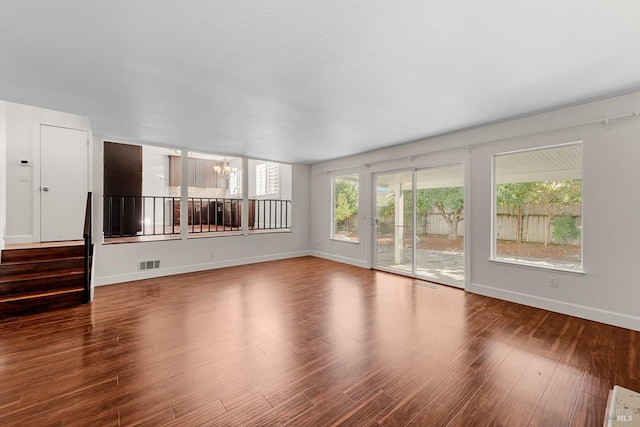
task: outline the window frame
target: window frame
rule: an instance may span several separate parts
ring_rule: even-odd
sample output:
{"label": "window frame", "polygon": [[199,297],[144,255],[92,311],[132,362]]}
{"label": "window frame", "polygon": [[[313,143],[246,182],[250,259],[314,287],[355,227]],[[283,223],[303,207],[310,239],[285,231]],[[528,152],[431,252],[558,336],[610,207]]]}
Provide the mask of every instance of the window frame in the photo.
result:
{"label": "window frame", "polygon": [[229,191],[230,195],[235,196],[242,196],[242,188],[243,170],[240,168],[235,171],[232,170],[228,179],[228,183]]}
{"label": "window frame", "polygon": [[[255,165],[254,171],[255,173],[255,192],[256,198],[280,198],[280,184],[281,179],[280,174],[280,167],[278,162],[258,161]],[[264,187],[259,185],[259,169],[264,169]],[[275,168],[275,172],[270,171],[270,168]],[[264,193],[260,192],[264,189]]]}
{"label": "window frame", "polygon": [[[585,275],[584,258],[584,228],[582,227],[584,223],[584,141],[579,140],[571,142],[539,146],[503,152],[496,153],[492,155],[491,164],[491,225],[490,229],[491,235],[491,248],[489,261],[493,263],[527,268],[537,270],[550,271],[554,271],[578,275]],[[564,147],[570,146],[579,145],[581,148],[581,165],[580,174],[581,190],[580,213],[581,217],[580,248],[580,265],[575,268],[542,264],[543,260],[537,261],[515,260],[500,258],[497,253],[498,232],[497,219],[497,184],[497,160],[499,156]]]}
{"label": "window frame", "polygon": [[344,174],[332,176],[330,180],[331,190],[331,199],[330,203],[331,209],[331,223],[330,240],[355,244],[359,244],[360,240],[360,230],[359,223],[356,229],[356,234],[354,239],[341,237],[336,235],[336,192],[335,194],[336,186],[336,179],[354,178],[357,185],[357,197],[358,213],[360,210],[360,177],[358,173],[350,173],[348,174]]}

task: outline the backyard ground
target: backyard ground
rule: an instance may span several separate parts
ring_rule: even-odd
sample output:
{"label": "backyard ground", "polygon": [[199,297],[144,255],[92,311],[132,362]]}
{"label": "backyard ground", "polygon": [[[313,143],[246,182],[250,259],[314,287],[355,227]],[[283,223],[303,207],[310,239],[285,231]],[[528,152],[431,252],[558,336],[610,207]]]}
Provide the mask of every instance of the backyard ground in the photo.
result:
{"label": "backyard ground", "polygon": [[[566,261],[574,263],[580,261],[581,251],[579,246],[569,246],[554,244],[545,245],[541,243],[527,243],[529,242],[518,243],[511,241],[503,241],[499,240],[497,243],[497,254],[502,257],[526,258],[548,260]],[[418,237],[418,249],[423,249],[440,251],[463,252],[463,238],[461,237],[452,240],[443,235],[423,235]],[[393,245],[393,236],[390,234],[378,238],[378,245],[384,247]],[[405,246],[409,247],[412,245],[410,237],[405,240]],[[358,237],[355,234],[351,236],[354,240]]]}
{"label": "backyard ground", "polygon": [[[580,247],[572,246],[566,246],[554,244],[545,245],[540,243],[518,243],[511,241],[501,241],[499,240],[497,244],[497,255],[508,257],[514,256],[541,259],[549,259],[563,261],[575,261],[580,259]],[[447,236],[433,235],[419,237],[418,244],[418,249],[426,249],[444,251],[453,251],[462,252],[463,248],[463,238],[461,237],[451,241]]]}

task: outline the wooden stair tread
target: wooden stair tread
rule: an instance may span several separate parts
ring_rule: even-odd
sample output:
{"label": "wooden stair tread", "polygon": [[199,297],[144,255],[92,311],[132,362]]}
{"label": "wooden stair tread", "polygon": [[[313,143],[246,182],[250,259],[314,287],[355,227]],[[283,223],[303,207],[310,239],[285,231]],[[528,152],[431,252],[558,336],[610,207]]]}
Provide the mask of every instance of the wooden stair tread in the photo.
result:
{"label": "wooden stair tread", "polygon": [[[85,278],[85,246],[61,246],[57,247],[29,248],[20,248],[5,250],[1,252],[0,275],[0,319],[46,312],[78,306],[86,301]],[[89,247],[89,268],[92,260],[92,247]]]}
{"label": "wooden stair tread", "polygon": [[84,258],[68,258],[70,259],[50,260],[35,262],[27,262],[11,264],[0,264],[0,277],[6,280],[0,280],[2,282],[13,277],[19,277],[36,274],[41,274],[45,276],[55,273],[60,274],[65,274],[69,272],[80,271],[84,270]]}
{"label": "wooden stair tread", "polygon": [[1,264],[8,263],[16,263],[34,261],[39,261],[80,257],[84,257],[84,246],[60,246],[58,247],[28,248],[10,249],[3,250],[0,260]]}
{"label": "wooden stair tread", "polygon": [[7,275],[0,278],[0,283],[6,283],[22,281],[26,281],[36,279],[54,279],[71,275],[84,276],[84,269],[67,269],[63,271],[38,272],[21,274]]}
{"label": "wooden stair tread", "polygon": [[42,291],[29,293],[6,295],[8,296],[0,296],[0,303],[18,301],[22,301],[29,300],[46,297],[50,297],[59,295],[70,294],[85,291],[81,285],[80,287],[76,287],[64,289],[56,289],[49,291],[44,292]]}
{"label": "wooden stair tread", "polygon": [[32,265],[30,264],[36,265],[40,264],[56,262],[61,261],[78,260],[82,260],[85,258],[82,256],[66,256],[68,257],[63,257],[47,259],[22,260],[1,261],[0,266],[23,265]]}

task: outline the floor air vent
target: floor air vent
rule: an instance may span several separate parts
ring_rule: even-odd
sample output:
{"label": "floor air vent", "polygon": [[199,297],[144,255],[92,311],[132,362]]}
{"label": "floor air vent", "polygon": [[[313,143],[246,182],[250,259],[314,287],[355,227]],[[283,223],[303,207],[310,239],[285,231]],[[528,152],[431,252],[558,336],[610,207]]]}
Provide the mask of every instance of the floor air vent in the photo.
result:
{"label": "floor air vent", "polygon": [[150,260],[148,261],[140,261],[139,264],[139,271],[141,271],[160,268],[160,260]]}
{"label": "floor air vent", "polygon": [[414,279],[413,284],[429,288],[433,289],[437,289],[438,287],[437,285],[427,282],[416,280],[415,281]]}

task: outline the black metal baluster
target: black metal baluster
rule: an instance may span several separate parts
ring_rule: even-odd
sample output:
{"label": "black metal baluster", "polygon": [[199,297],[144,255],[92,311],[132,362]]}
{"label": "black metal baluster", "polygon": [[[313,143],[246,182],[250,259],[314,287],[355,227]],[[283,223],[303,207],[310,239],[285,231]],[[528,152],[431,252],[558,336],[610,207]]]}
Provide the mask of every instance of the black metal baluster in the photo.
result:
{"label": "black metal baluster", "polygon": [[217,232],[219,231],[219,228],[221,217],[219,213],[220,211],[220,203],[219,198],[216,197],[214,200],[215,200],[214,216],[213,220],[214,226],[214,231]]}
{"label": "black metal baluster", "polygon": [[108,212],[108,233],[109,237],[112,237],[112,229],[113,213],[112,208],[113,210],[113,203],[112,196],[105,196],[108,197],[108,207],[109,205]]}
{"label": "black metal baluster", "polygon": [[207,198],[207,231],[210,232],[211,230],[210,214],[211,206],[211,199],[209,198]]}
{"label": "black metal baluster", "polygon": [[136,235],[137,233],[137,229],[136,222],[137,218],[136,211],[136,197],[134,196],[132,196],[133,209],[132,212],[132,236]]}
{"label": "black metal baluster", "polygon": [[123,235],[124,227],[124,200],[125,200],[124,196],[121,196],[120,205],[120,230],[119,228],[120,233],[120,237],[124,236]]}
{"label": "black metal baluster", "polygon": [[274,217],[276,213],[275,210],[276,205],[275,204],[273,200],[269,200],[270,209],[269,210],[270,215],[269,220],[270,229],[273,229],[275,225],[274,222]]}
{"label": "black metal baluster", "polygon": [[162,224],[162,235],[167,234],[167,222],[166,224],[167,218],[166,212],[167,210],[167,197],[163,196],[162,199],[162,219],[163,217]]}
{"label": "black metal baluster", "polygon": [[225,219],[226,213],[226,204],[227,200],[226,199],[222,199],[223,201],[222,220],[223,231],[226,231],[226,223]]}
{"label": "black metal baluster", "polygon": [[192,198],[188,200],[192,202],[190,203],[191,219],[191,223],[192,221],[191,227],[191,231],[192,233],[195,232],[195,223],[194,218],[195,220],[194,209],[195,200],[196,199]]}
{"label": "black metal baluster", "polygon": [[[146,197],[144,196],[142,196],[142,234],[143,236],[146,235]],[[156,234],[154,233],[152,232],[152,234]]]}
{"label": "black metal baluster", "polygon": [[[152,235],[160,234],[156,232],[156,209],[157,197],[153,195],[153,201],[152,220],[153,224],[152,229]],[[162,225],[164,231],[164,215],[163,217],[163,221]],[[146,207],[146,199],[144,203]],[[164,199],[163,197],[160,198]],[[144,197],[147,198],[149,197]],[[163,211],[164,213],[164,208]]]}

